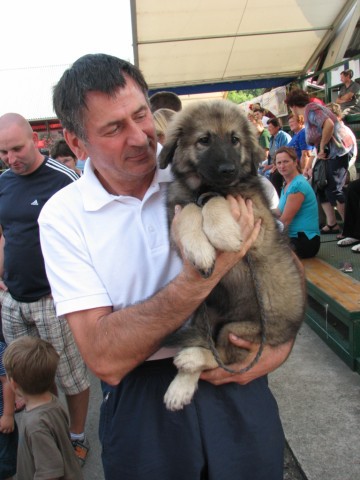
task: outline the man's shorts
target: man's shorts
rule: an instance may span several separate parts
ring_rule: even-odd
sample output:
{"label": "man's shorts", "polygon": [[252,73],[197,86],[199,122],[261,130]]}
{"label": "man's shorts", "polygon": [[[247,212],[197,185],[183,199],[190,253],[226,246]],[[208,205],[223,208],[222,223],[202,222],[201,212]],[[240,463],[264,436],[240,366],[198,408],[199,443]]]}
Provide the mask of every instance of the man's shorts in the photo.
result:
{"label": "man's shorts", "polygon": [[163,401],[164,394],[177,372],[172,358],[163,360],[147,361],[130,372],[115,388],[102,383],[104,398],[101,408],[99,434],[102,445],[102,457],[105,479],[148,480],[192,480],[197,479],[220,480],[283,480],[283,468],[284,436],[276,402],[268,386],[266,377],[257,378],[245,386],[231,383],[220,386],[215,386],[201,379],[192,402],[177,412],[167,410]]}
{"label": "man's shorts", "polygon": [[38,301],[29,303],[15,301],[8,292],[0,291],[0,296],[3,333],[7,344],[19,337],[26,336],[37,336],[51,343],[60,357],[56,378],[57,382],[65,395],[74,395],[84,391],[89,387],[90,383],[87,368],[81,356],[75,343],[74,338],[65,317],[57,317],[52,297],[50,295],[42,298]]}

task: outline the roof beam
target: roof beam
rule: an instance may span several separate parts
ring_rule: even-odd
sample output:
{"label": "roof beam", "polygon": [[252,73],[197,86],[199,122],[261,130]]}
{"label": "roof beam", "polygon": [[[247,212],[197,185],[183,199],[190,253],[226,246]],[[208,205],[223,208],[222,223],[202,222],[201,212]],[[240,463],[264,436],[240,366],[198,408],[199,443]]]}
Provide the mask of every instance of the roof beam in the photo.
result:
{"label": "roof beam", "polygon": [[230,34],[215,35],[211,35],[198,37],[182,37],[174,38],[158,39],[143,41],[138,41],[136,45],[153,45],[166,43],[181,42],[198,41],[219,39],[232,38],[250,37],[268,35],[274,35],[292,33],[299,33],[321,31],[328,30],[334,28],[328,25],[326,26],[297,29],[288,29],[272,31],[266,31],[254,32]]}

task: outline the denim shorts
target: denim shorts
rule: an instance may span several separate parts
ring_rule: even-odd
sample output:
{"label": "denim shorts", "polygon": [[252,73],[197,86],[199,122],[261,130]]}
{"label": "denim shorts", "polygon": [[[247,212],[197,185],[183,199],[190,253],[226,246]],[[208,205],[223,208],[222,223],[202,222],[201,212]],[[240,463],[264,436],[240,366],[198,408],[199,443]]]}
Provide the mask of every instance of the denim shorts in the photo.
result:
{"label": "denim shorts", "polygon": [[15,427],[13,432],[9,434],[5,434],[0,432],[0,479],[6,479],[11,477],[15,475],[16,471],[17,456],[18,436],[18,431],[17,426],[15,421]]}

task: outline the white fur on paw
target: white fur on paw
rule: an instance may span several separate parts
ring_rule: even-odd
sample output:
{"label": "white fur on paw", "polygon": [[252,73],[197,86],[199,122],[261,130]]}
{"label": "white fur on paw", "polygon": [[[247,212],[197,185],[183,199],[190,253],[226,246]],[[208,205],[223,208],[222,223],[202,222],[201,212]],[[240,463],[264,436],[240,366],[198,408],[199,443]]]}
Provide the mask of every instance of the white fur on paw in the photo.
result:
{"label": "white fur on paw", "polygon": [[203,237],[202,241],[199,241],[199,234],[197,239],[194,238],[187,242],[183,244],[184,253],[187,259],[196,267],[198,271],[206,273],[207,272],[211,273],[215,264],[216,254],[215,248],[211,245],[205,235],[203,233]]}
{"label": "white fur on paw", "polygon": [[175,411],[183,409],[184,406],[190,404],[198,385],[198,380],[201,372],[191,373],[183,372],[179,372],[171,383],[166,392],[164,398],[164,402],[168,410]]}
{"label": "white fur on paw", "polygon": [[187,204],[181,212],[177,225],[177,233],[178,239],[182,245],[184,254],[187,258],[203,276],[207,277],[211,275],[214,266],[216,255],[216,251],[209,241],[202,228],[202,223],[203,221],[201,208],[194,204]]}
{"label": "white fur on paw", "polygon": [[205,369],[213,367],[214,358],[210,351],[204,348],[198,347],[189,347],[183,349],[176,355],[174,359],[174,363],[178,370],[192,373],[199,372]]}
{"label": "white fur on paw", "polygon": [[217,249],[223,251],[239,251],[242,243],[241,234],[239,225],[232,216],[229,205],[225,199],[217,197],[212,199],[204,206],[202,211],[203,217],[203,229],[211,244]]}
{"label": "white fur on paw", "polygon": [[204,230],[210,241],[213,246],[220,251],[224,251],[235,252],[240,250],[242,244],[242,240],[240,236],[240,231],[239,227],[235,221],[235,225],[230,225],[224,226],[223,230],[220,231],[219,229],[215,230],[206,228],[204,223]]}

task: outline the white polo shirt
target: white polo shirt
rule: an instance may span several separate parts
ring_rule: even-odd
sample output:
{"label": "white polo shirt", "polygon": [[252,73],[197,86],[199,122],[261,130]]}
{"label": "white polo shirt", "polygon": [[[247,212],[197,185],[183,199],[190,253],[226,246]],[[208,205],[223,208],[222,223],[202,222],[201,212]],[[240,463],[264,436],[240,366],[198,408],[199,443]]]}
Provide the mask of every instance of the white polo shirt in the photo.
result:
{"label": "white polo shirt", "polygon": [[145,299],[152,295],[172,280],[182,268],[181,258],[170,248],[165,203],[167,185],[172,179],[169,169],[156,171],[153,181],[142,201],[126,196],[115,196],[108,193],[95,176],[90,159],[85,164],[84,175],[77,181],[56,193],[44,206],[39,218],[41,244],[48,276],[58,315],[97,307],[110,306],[117,310]]}

